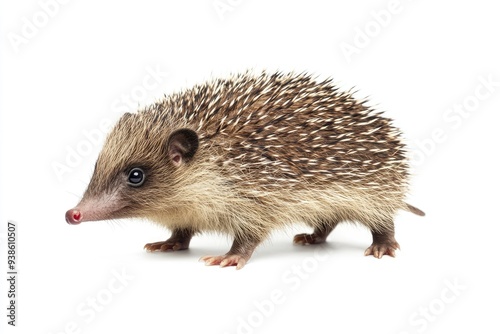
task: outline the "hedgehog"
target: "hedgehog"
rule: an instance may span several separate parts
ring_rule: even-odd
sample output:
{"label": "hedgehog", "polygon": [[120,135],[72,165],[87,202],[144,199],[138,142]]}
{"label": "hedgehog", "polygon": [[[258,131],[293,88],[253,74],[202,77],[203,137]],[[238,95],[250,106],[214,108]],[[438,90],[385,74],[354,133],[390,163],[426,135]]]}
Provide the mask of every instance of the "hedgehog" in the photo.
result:
{"label": "hedgehog", "polygon": [[322,81],[308,74],[247,72],[226,78],[216,79],[170,95],[134,113],[125,113],[110,132],[97,159],[92,177],[79,204],[65,213],[66,222],[74,225],[86,221],[110,220],[128,218],[143,218],[165,227],[172,232],[168,240],[145,244],[146,251],[178,251],[188,249],[192,236],[205,232],[215,232],[228,235],[234,240],[230,249],[225,255],[201,257],[205,265],[234,266],[239,270],[246,264],[257,246],[269,237],[272,231],[298,223],[308,225],[313,232],[295,235],[292,241],[297,245],[321,244],[340,222],[349,222],[364,225],[372,232],[373,241],[364,253],[381,259],[385,254],[394,257],[399,245],[394,236],[394,215],[401,209],[423,216],[424,212],[405,202],[409,181],[409,165],[406,148],[400,130],[393,125],[393,121],[369,105],[367,99],[356,99],[351,91],[341,91],[330,78]]}

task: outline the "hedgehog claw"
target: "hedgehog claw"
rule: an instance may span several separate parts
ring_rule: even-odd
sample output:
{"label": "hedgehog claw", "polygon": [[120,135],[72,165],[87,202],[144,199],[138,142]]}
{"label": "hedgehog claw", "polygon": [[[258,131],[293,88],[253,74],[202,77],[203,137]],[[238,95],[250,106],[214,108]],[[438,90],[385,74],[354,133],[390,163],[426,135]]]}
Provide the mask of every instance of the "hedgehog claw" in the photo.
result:
{"label": "hedgehog claw", "polygon": [[189,243],[187,245],[183,242],[175,241],[170,241],[168,240],[166,241],[157,242],[153,243],[149,243],[144,246],[144,249],[149,252],[159,251],[162,252],[175,251],[188,249]]}
{"label": "hedgehog claw", "polygon": [[200,258],[200,262],[201,261],[205,262],[205,265],[210,266],[215,265],[219,265],[220,267],[235,266],[237,270],[243,268],[246,263],[248,259],[241,255],[235,254],[230,255],[226,254],[221,256],[204,256]]}
{"label": "hedgehog claw", "polygon": [[315,233],[310,234],[304,233],[302,234],[298,234],[294,236],[293,241],[294,244],[303,245],[319,244],[325,242],[326,238],[325,236],[318,235]]}
{"label": "hedgehog claw", "polygon": [[395,241],[379,242],[374,242],[371,246],[367,248],[364,254],[366,256],[372,255],[376,258],[381,259],[384,255],[388,255],[392,257],[395,257],[396,250],[400,248],[399,244],[394,240]]}

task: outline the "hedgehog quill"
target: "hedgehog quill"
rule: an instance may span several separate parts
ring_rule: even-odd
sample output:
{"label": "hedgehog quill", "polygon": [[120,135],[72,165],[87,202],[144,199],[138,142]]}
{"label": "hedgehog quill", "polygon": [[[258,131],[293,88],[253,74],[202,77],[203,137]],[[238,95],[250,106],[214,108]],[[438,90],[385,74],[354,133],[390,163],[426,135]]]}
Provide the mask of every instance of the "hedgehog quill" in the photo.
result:
{"label": "hedgehog quill", "polygon": [[66,221],[73,225],[88,221],[130,218],[145,218],[169,229],[172,233],[168,240],[146,244],[146,251],[177,251],[187,249],[193,236],[199,233],[213,231],[230,235],[235,240],[226,255],[201,257],[206,265],[235,266],[238,270],[245,265],[255,249],[273,230],[297,223],[304,223],[312,228],[313,233],[296,235],[292,242],[303,245],[322,243],[340,222],[354,222],[366,226],[372,232],[373,242],[364,253],[380,259],[383,255],[394,256],[399,246],[394,235],[394,216],[399,209],[423,216],[423,212],[405,202],[409,179],[409,166],[400,132],[390,120],[348,92],[342,92],[329,80],[319,81],[307,74],[264,73],[256,75],[247,73],[208,82],[169,96],[135,113],[125,113],[108,135],[98,158],[89,184],[79,204],[66,212]]}

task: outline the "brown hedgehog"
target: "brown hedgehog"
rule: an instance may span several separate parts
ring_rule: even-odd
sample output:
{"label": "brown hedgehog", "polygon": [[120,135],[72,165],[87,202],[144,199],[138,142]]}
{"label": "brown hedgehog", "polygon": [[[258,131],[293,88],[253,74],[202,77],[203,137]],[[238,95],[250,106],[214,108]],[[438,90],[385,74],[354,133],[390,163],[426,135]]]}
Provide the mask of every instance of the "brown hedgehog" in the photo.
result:
{"label": "brown hedgehog", "polygon": [[101,220],[128,218],[146,218],[170,229],[173,233],[167,240],[144,245],[148,251],[174,251],[187,249],[193,235],[205,231],[223,232],[235,238],[232,247],[226,255],[202,257],[207,265],[234,266],[241,269],[251,256],[255,248],[275,230],[300,221],[314,228],[313,234],[299,234],[294,237],[294,243],[305,245],[323,243],[339,222],[356,222],[367,226],[373,234],[373,243],[364,254],[380,258],[384,255],[394,256],[399,246],[394,237],[394,215],[399,208],[424,216],[422,211],[405,203],[409,175],[405,147],[400,138],[400,131],[386,118],[347,92],[342,92],[329,80],[319,82],[307,74],[255,74],[247,73],[226,79],[215,80],[172,95],[134,114],[125,113],[108,136],[96,163],[94,173],[80,203],[65,214],[69,224]]}

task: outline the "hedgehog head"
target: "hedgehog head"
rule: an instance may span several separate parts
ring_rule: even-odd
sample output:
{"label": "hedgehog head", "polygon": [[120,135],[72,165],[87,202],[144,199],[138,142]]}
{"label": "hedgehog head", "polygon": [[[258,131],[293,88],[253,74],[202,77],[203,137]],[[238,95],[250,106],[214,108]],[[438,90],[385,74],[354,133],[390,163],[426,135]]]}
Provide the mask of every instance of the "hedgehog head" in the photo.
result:
{"label": "hedgehog head", "polygon": [[136,114],[128,113],[122,116],[107,138],[97,160],[92,177],[80,203],[74,208],[66,212],[66,219],[69,224],[78,224],[84,221],[90,221],[136,217],[146,217],[161,214],[156,210],[168,210],[168,202],[174,208],[179,186],[186,179],[182,177],[191,167],[198,148],[198,137],[195,131],[187,128],[174,127],[165,119],[152,123],[151,114],[141,112]]}

